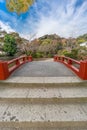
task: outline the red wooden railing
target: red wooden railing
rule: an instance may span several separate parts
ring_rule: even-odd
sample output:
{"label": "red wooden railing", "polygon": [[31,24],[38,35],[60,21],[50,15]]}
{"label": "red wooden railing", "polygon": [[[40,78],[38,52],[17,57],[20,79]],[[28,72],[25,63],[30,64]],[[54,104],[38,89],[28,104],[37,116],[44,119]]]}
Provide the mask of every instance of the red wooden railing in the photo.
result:
{"label": "red wooden railing", "polygon": [[54,56],[54,61],[63,63],[64,64],[69,68],[75,72],[81,79],[86,80],[87,80],[87,60],[81,61],[79,61],[72,59],[68,57],[56,56]]}
{"label": "red wooden railing", "polygon": [[4,80],[8,78],[10,74],[20,66],[25,63],[33,61],[32,60],[32,56],[23,56],[9,61],[0,61],[0,80]]}

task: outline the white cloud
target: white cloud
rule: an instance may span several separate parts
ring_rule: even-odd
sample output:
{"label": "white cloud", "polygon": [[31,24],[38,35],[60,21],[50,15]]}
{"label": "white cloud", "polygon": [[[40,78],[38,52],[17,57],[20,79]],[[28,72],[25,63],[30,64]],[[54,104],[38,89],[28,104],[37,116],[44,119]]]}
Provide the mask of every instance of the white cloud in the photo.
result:
{"label": "white cloud", "polygon": [[[66,37],[72,37],[70,36],[76,37],[85,33],[87,33],[87,22],[86,24],[87,18],[87,1],[84,1],[84,2],[81,6],[76,8],[75,4],[77,0],[67,0],[67,3],[65,3],[63,2],[60,6],[59,4],[57,8],[57,3],[55,3],[55,4],[51,6],[51,10],[49,10],[49,14],[47,17],[46,14],[37,12],[37,14],[40,14],[40,18],[39,22],[36,23],[36,27],[34,31],[37,32],[37,37],[39,37],[46,34],[53,34],[55,33],[61,36]],[[50,0],[49,2],[49,6],[51,4]],[[38,8],[37,6],[36,8]],[[66,8],[66,12],[65,10]]]}
{"label": "white cloud", "polygon": [[[33,9],[36,17],[35,19],[33,12],[32,14],[32,10],[29,10],[29,16],[28,14],[24,21],[24,19],[22,19],[22,16],[20,17],[16,15],[11,15],[4,11],[0,10],[0,15],[6,19],[7,19],[7,25],[5,21],[4,24],[1,20],[0,22],[0,26],[2,26],[2,28],[8,32],[11,31],[16,31],[20,33],[20,35],[24,37],[25,38],[29,39],[30,34],[35,34],[37,33],[36,37],[38,37],[42,36],[46,34],[53,34],[55,33],[63,37],[72,37],[70,36],[76,37],[85,33],[87,33],[87,0],[84,0],[82,5],[76,7],[76,2],[80,0],[77,0],[42,0],[38,0],[40,5],[38,7],[38,3],[35,3],[33,7]],[[15,30],[11,28],[12,23],[14,26]],[[47,3],[47,5],[44,5],[44,3]],[[3,1],[5,0],[0,0]],[[10,25],[9,23],[10,21]]]}
{"label": "white cloud", "polygon": [[[9,24],[5,22],[5,23],[1,21],[0,22],[0,30],[2,31],[6,31],[7,33],[16,32],[15,30],[11,28]],[[21,37],[25,38],[26,39],[30,40],[30,34],[26,34],[28,35],[21,33],[23,32],[19,33]]]}
{"label": "white cloud", "polygon": [[7,33],[14,32],[16,31],[12,29],[8,23],[3,23],[5,22],[0,21],[0,26],[1,30],[3,30],[7,32]]}

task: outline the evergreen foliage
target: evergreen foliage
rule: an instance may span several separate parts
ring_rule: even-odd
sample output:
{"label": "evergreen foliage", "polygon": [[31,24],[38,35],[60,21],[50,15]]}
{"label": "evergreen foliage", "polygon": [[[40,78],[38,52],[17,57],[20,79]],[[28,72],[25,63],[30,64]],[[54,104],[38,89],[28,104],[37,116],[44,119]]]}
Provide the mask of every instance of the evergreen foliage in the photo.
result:
{"label": "evergreen foliage", "polygon": [[14,37],[8,34],[6,34],[4,38],[4,44],[3,49],[7,54],[7,55],[11,56],[15,56],[14,55],[17,51],[17,45]]}

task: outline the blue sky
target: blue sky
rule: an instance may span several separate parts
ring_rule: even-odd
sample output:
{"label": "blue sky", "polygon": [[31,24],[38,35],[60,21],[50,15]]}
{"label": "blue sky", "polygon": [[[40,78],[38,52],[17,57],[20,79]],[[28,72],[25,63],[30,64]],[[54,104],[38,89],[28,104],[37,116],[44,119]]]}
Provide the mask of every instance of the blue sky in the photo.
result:
{"label": "blue sky", "polygon": [[23,37],[27,38],[28,40],[31,35],[35,34],[35,37],[39,37],[44,35],[47,34],[53,34],[55,33],[63,37],[76,37],[83,34],[87,33],[87,0],[36,0],[36,2],[30,8],[27,12],[19,15],[19,17],[16,13],[12,13],[7,10],[5,0],[0,0],[0,27],[4,30],[8,32],[13,32],[11,31],[17,32]]}

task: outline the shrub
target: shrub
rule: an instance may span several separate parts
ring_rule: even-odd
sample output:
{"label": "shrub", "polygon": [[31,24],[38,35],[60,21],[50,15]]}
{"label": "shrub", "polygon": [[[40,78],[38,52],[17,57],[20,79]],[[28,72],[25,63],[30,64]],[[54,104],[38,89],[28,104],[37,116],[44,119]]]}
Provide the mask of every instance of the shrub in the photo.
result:
{"label": "shrub", "polygon": [[49,53],[47,56],[48,58],[52,58],[53,56],[53,54]]}
{"label": "shrub", "polygon": [[66,52],[64,55],[71,58],[76,59],[78,58],[78,49],[74,49],[70,52]]}
{"label": "shrub", "polygon": [[4,44],[3,49],[7,54],[9,56],[14,56],[14,55],[17,51],[17,45],[15,40],[14,37],[8,34],[6,34],[4,38]]}
{"label": "shrub", "polygon": [[39,58],[43,58],[43,53],[41,52],[36,52],[36,57]]}
{"label": "shrub", "polygon": [[26,51],[24,52],[27,56],[32,55],[32,52],[30,51]]}

